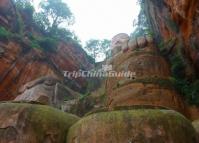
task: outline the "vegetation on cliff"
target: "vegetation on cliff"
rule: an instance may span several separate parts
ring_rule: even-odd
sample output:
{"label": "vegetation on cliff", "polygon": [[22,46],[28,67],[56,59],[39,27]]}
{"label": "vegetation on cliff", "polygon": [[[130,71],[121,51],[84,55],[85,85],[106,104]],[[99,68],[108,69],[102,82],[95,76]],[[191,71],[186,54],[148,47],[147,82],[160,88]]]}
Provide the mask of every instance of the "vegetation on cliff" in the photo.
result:
{"label": "vegetation on cliff", "polygon": [[[171,80],[172,78],[175,87],[181,94],[189,104],[199,105],[199,79],[196,73],[197,71],[191,68],[192,65],[191,62],[187,62],[190,60],[185,56],[185,49],[184,49],[186,45],[182,42],[181,41],[177,41],[175,37],[171,37],[167,40],[163,38],[162,40],[161,37],[155,38],[155,35],[157,35],[157,32],[152,28],[153,26],[151,22],[152,17],[149,17],[149,11],[148,7],[149,3],[147,0],[138,0],[138,4],[140,4],[141,9],[138,18],[137,22],[135,22],[136,27],[135,31],[131,34],[132,39],[133,38],[138,36],[149,35],[153,36],[155,39],[155,41],[158,46],[157,47],[160,52],[169,62],[171,66],[172,75]],[[175,32],[179,31],[179,27],[177,23],[168,17],[167,18],[166,22],[167,24],[173,32]],[[176,50],[173,49],[175,48]]]}
{"label": "vegetation on cliff", "polygon": [[109,55],[108,56],[108,52],[110,49],[110,45],[111,41],[107,39],[100,40],[94,39],[90,39],[90,40],[86,42],[86,46],[84,48],[93,59],[95,63],[97,59],[101,57],[102,57],[102,56],[107,58]]}
{"label": "vegetation on cliff", "polygon": [[[79,41],[77,37],[74,33],[67,29],[60,26],[62,24],[68,25],[73,24],[74,20],[72,13],[68,7],[66,3],[62,2],[62,0],[54,0],[42,1],[40,4],[40,8],[39,12],[37,12],[31,2],[27,0],[15,0],[14,2],[16,7],[17,15],[17,22],[16,27],[17,31],[10,31],[2,27],[0,27],[0,37],[2,37],[6,40],[11,39],[9,38],[20,40],[18,41],[24,42],[24,38],[27,43],[28,43],[29,47],[38,49],[49,52],[56,52],[56,48],[58,43],[57,41],[63,40],[64,41],[73,43],[80,46]],[[33,29],[35,30],[30,30]]]}

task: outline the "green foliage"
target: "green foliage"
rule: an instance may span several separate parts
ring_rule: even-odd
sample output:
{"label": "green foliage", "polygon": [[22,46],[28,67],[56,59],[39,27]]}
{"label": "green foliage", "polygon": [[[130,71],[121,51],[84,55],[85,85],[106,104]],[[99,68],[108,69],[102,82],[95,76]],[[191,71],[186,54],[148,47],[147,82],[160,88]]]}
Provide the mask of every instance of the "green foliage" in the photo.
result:
{"label": "green foliage", "polygon": [[35,10],[33,6],[30,1],[31,0],[16,0],[14,1],[16,5],[16,6],[19,10],[24,11],[27,15],[32,16],[33,16],[33,14]]}
{"label": "green foliage", "polygon": [[18,11],[17,13],[17,24],[16,22],[17,33],[20,33],[18,34],[23,35],[24,31],[24,28],[25,26],[21,15]]}
{"label": "green foliage", "polygon": [[3,27],[0,26],[0,39],[7,40],[10,38],[11,34],[10,32]]}
{"label": "green foliage", "polygon": [[39,37],[35,38],[34,36],[30,35],[30,45],[33,49],[34,48],[42,50],[46,52],[56,52],[57,45],[58,43],[55,39],[48,37]]}
{"label": "green foliage", "polygon": [[[15,39],[23,41],[22,39],[26,36],[26,39],[28,35],[28,39],[30,46],[30,47],[39,49],[45,51],[50,52],[54,52],[56,51],[57,41],[59,40],[63,40],[67,42],[71,42],[79,46],[79,42],[80,42],[76,35],[72,32],[71,31],[64,28],[60,28],[59,25],[63,22],[68,22],[69,25],[73,20],[73,16],[71,12],[66,3],[65,3],[61,0],[42,0],[40,4],[40,6],[41,10],[37,13],[36,13],[32,4],[32,1],[28,0],[16,0],[14,1],[18,10],[17,15],[18,13],[17,26],[16,24],[17,33],[14,33],[12,37]],[[32,17],[33,23],[35,23],[35,25],[45,37],[42,36],[38,37],[34,37],[31,33],[27,33],[24,28],[26,23],[24,23],[22,18],[21,16],[21,12],[24,12]]]}
{"label": "green foliage", "polygon": [[49,26],[50,28],[50,23],[48,17],[47,18],[44,12],[38,12],[40,13],[35,13],[33,17],[34,19],[35,24],[43,31],[48,31]]}
{"label": "green foliage", "polygon": [[131,32],[131,37],[134,38],[146,35],[153,35],[153,34],[150,29],[149,26],[146,15],[144,9],[144,4],[145,0],[137,0],[137,2],[140,6],[140,12],[138,16],[138,19],[136,20],[134,20],[133,24],[136,28],[132,34]]}
{"label": "green foliage", "polygon": [[183,95],[187,102],[188,103],[192,105],[199,105],[199,80],[197,80],[193,82],[189,81],[185,79],[174,79],[175,83],[174,81],[175,84],[174,84],[177,90]]}
{"label": "green foliage", "polygon": [[179,31],[179,27],[176,22],[169,18],[167,18],[166,20],[165,18],[166,25],[167,25],[173,30],[171,31],[175,31],[177,34]]}
{"label": "green foliage", "polygon": [[98,58],[103,55],[104,56],[106,56],[107,52],[108,51],[110,47],[110,42],[111,44],[110,40],[105,39],[101,40],[94,39],[90,39],[90,40],[86,42],[86,44],[85,48],[90,56],[94,59],[94,61]]}
{"label": "green foliage", "polygon": [[[43,33],[54,39],[60,39],[67,42],[71,42],[79,46],[80,41],[75,34],[69,30],[65,28],[61,28],[60,25],[61,24],[64,22],[64,24],[68,23],[68,25],[73,24],[74,21],[73,16],[71,12],[66,3],[65,3],[61,0],[49,0],[45,1],[41,1],[40,6],[42,10],[39,12],[34,14],[34,20],[36,24]],[[51,42],[52,44],[52,40],[50,40]]]}
{"label": "green foliage", "polygon": [[100,50],[101,48],[101,53],[102,53],[107,57],[105,58],[109,57],[109,53],[108,53],[110,50],[109,51],[111,42],[112,41],[105,39],[101,41],[101,46]]}
{"label": "green foliage", "polygon": [[67,29],[63,28],[55,28],[57,29],[53,29],[53,32],[51,31],[53,33],[52,37],[63,40],[64,41],[69,42],[70,41],[71,42],[80,43],[80,41],[76,35],[74,35],[76,34]]}
{"label": "green foliage", "polygon": [[184,60],[183,62],[183,58],[179,55],[176,55],[172,57],[171,60],[172,65],[171,66],[171,70],[174,77],[178,79],[183,79],[185,76],[185,65],[186,67]]}
{"label": "green foliage", "polygon": [[30,47],[34,49],[38,49],[42,50],[42,49],[38,43],[37,41],[31,41],[30,43]]}
{"label": "green foliage", "polygon": [[57,42],[56,40],[49,37],[44,38],[38,39],[38,43],[43,50],[49,52],[56,52],[56,48],[58,43]]}
{"label": "green foliage", "polygon": [[95,39],[92,39],[88,41],[87,40],[85,48],[88,52],[91,57],[93,57],[93,58],[95,61],[98,56],[99,58],[100,48],[100,41]]}
{"label": "green foliage", "polygon": [[[56,29],[61,23],[66,22],[68,23],[68,25],[72,24],[74,19],[73,18],[72,14],[66,3],[65,3],[61,0],[45,0],[47,1],[42,1],[40,4],[41,9],[42,7],[42,11],[36,15],[36,21],[40,24],[44,24],[41,26],[44,27],[50,31]],[[38,16],[40,17],[37,18],[37,16]]]}
{"label": "green foliage", "polygon": [[80,101],[84,100],[90,96],[90,95],[89,91],[88,93],[81,95],[79,98]]}
{"label": "green foliage", "polygon": [[[171,57],[171,68],[173,79],[174,87],[177,89],[187,102],[187,103],[195,105],[199,105],[199,80],[196,78],[191,80],[187,79],[185,71],[186,69],[186,63],[182,54],[181,55],[181,51],[180,50]],[[179,46],[178,48],[179,50],[181,48]]]}

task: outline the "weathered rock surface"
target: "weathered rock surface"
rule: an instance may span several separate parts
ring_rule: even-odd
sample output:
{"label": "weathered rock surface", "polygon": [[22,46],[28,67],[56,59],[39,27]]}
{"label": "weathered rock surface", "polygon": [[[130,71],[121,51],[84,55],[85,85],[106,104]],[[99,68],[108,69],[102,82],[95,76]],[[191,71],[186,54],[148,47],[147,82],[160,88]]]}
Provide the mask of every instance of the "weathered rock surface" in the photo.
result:
{"label": "weathered rock surface", "polygon": [[187,117],[190,117],[188,118],[192,120],[193,121],[194,121],[199,119],[199,110],[198,106],[191,106],[189,105],[187,109],[187,114],[188,112]]}
{"label": "weathered rock surface", "polygon": [[0,3],[0,25],[5,27],[11,30],[12,31],[16,31],[18,30],[17,27],[18,29],[17,24],[17,13],[15,7],[12,2],[11,0],[1,0]]}
{"label": "weathered rock surface", "polygon": [[192,64],[195,69],[195,72],[198,73],[199,67],[199,41],[198,43],[199,35],[199,28],[198,30],[199,22],[199,11],[198,13],[199,5],[199,1],[197,0],[185,0],[181,1],[175,0],[161,0],[157,1],[153,0],[145,0],[145,12],[149,21],[152,30],[156,40],[159,44],[160,43],[166,42],[172,39],[176,38],[176,44],[172,47],[166,47],[169,48],[174,48],[172,49],[166,49],[171,52],[168,54],[174,53],[175,55],[175,52],[181,50],[182,54],[184,54],[185,61],[189,62],[188,63],[187,66],[192,66]]}
{"label": "weathered rock surface", "polygon": [[21,87],[20,92],[21,94],[16,97],[14,101],[18,101],[33,102],[52,106],[61,109],[65,99],[69,100],[70,99],[74,99],[77,95],[76,93],[62,84],[58,79],[51,77],[45,76],[47,77],[42,77],[33,81],[28,83]]}
{"label": "weathered rock surface", "polygon": [[86,96],[79,95],[77,99],[70,100],[64,101],[62,108],[63,111],[77,115],[81,117],[85,115],[86,114],[99,109],[104,108],[107,95],[106,97],[105,92],[105,85],[103,82],[102,87],[98,88],[99,89],[95,91]]}
{"label": "weathered rock surface", "polygon": [[[63,77],[63,71],[77,71],[81,69],[87,70],[91,68],[92,66],[87,55],[83,49],[78,45],[71,42],[67,42],[60,41],[57,47],[56,52],[52,53],[36,49],[30,45],[25,36],[22,40],[13,39],[5,40],[0,40],[0,93],[0,100],[11,100],[15,98],[18,93],[18,89],[23,85],[38,78],[49,75],[57,78],[61,80],[66,80],[66,84],[71,88],[80,92],[84,92],[87,85],[86,79],[82,78],[73,79],[68,79]],[[9,31],[13,33],[19,33],[19,29],[18,25],[20,20],[24,21],[18,12],[18,14],[11,0],[2,0],[0,3],[0,26],[4,27]],[[28,25],[29,28],[23,30],[24,33],[29,33],[29,29],[33,33],[37,35],[41,35],[41,33],[37,32],[32,25]],[[26,22],[32,20],[26,19]]]}
{"label": "weathered rock surface", "polygon": [[69,127],[76,122],[79,118],[73,115],[65,113],[50,107],[42,105],[36,105],[21,103],[1,103],[0,106],[0,111],[1,109],[0,116],[0,142],[3,143],[64,143]]}
{"label": "weathered rock surface", "polygon": [[131,77],[120,77],[108,78],[107,83],[107,93],[108,99],[107,106],[111,108],[117,106],[121,106],[144,105],[149,105],[166,107],[180,112],[185,114],[185,106],[183,101],[173,87],[173,85],[170,79],[171,74],[169,65],[163,57],[158,54],[156,47],[153,41],[150,37],[141,37],[134,40],[134,43],[131,39],[128,45],[130,46],[127,51],[120,52],[111,59],[108,64],[113,65],[113,70],[117,72],[131,72],[135,75]]}
{"label": "weathered rock surface", "polygon": [[197,139],[199,143],[199,120],[196,120],[192,122],[192,124],[197,134]]}
{"label": "weathered rock surface", "polygon": [[167,110],[159,110],[142,109],[138,110],[127,110],[107,112],[103,112],[90,115],[80,120],[70,128],[67,139],[67,143],[136,143],[192,143],[196,143],[196,134],[194,129],[191,124],[188,120],[178,113],[173,111]]}
{"label": "weathered rock surface", "polygon": [[[0,100],[7,100],[15,98],[18,93],[18,89],[23,85],[31,81],[46,75],[55,77],[61,80],[65,79],[64,78],[62,72],[63,71],[78,71],[80,67],[86,69],[92,66],[86,59],[86,54],[79,49],[80,48],[75,48],[71,45],[68,46],[63,43],[58,47],[58,52],[47,55],[38,51],[34,49],[28,49],[24,48],[20,45],[15,42],[10,42],[8,43],[1,43],[1,46],[5,51],[0,60],[1,67],[0,68],[0,76],[1,74],[0,83]],[[70,87],[78,91],[82,91],[86,86],[86,80],[82,78],[72,79],[74,84]],[[82,60],[75,60],[76,58]],[[70,81],[66,83],[69,84]]]}

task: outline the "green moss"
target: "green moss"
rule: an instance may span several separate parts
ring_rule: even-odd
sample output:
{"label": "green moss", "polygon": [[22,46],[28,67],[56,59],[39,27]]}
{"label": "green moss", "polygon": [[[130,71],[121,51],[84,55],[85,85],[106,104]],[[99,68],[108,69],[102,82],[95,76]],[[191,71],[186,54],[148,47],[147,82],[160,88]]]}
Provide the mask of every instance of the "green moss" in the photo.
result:
{"label": "green moss", "polygon": [[65,141],[65,137],[67,133],[70,126],[80,119],[74,115],[62,112],[61,111],[51,107],[43,105],[37,105],[22,103],[1,103],[0,105],[0,109],[5,116],[12,116],[12,115],[17,113],[17,112],[21,113],[18,115],[26,117],[24,119],[22,118],[20,119],[28,130],[26,131],[32,131],[33,137],[33,139],[35,139],[39,142],[44,142],[45,138],[45,136],[49,133],[53,132],[57,135],[56,139],[60,139],[56,142],[63,142]]}
{"label": "green moss", "polygon": [[124,86],[128,84],[135,83],[151,84],[157,84],[164,88],[173,88],[174,83],[172,82],[174,81],[169,78],[170,79],[164,79],[156,77],[153,77],[149,78],[145,78],[129,79],[121,81],[118,82],[117,87],[114,87],[114,89],[118,88],[122,86]]}
{"label": "green moss", "polygon": [[[180,114],[174,111],[169,110],[147,109],[139,109],[135,110],[123,110],[119,111],[103,112],[94,114],[87,116],[80,120],[70,128],[67,139],[68,143],[72,139],[77,138],[80,143],[84,143],[85,141],[90,142],[94,141],[92,139],[96,140],[96,143],[101,142],[112,142],[116,141],[121,142],[126,142],[127,139],[131,139],[132,141],[143,142],[153,142],[160,143],[165,142],[186,143],[196,143],[196,134],[189,120]],[[152,137],[148,138],[148,132],[149,134],[151,129],[151,136]],[[88,134],[91,135],[89,139],[85,138]],[[103,135],[109,136],[107,138],[103,136]],[[165,134],[159,135],[160,132]],[[134,136],[138,134],[140,136]],[[145,128],[147,130],[147,134],[146,132]],[[93,130],[95,131],[93,134]]]}
{"label": "green moss", "polygon": [[179,27],[176,22],[171,19],[167,17],[168,18],[165,18],[166,25],[170,26],[168,27],[172,29],[171,30],[177,33],[179,32]]}
{"label": "green moss", "polygon": [[58,42],[56,41],[57,40],[49,37],[42,37],[38,39],[37,40],[38,43],[42,49],[43,50],[49,52],[56,52],[56,50]]}
{"label": "green moss", "polygon": [[29,36],[30,43],[30,47],[33,48],[39,49],[45,52],[56,52],[57,48],[57,46],[58,42],[56,41],[57,40],[49,37],[37,37],[37,38],[31,34]]}
{"label": "green moss", "polygon": [[161,106],[157,106],[145,105],[134,105],[132,106],[117,106],[110,109],[108,107],[104,107],[99,109],[94,110],[90,112],[89,112],[86,114],[84,115],[87,116],[93,114],[104,112],[116,111],[131,110],[146,109],[160,109],[169,110],[169,108]]}
{"label": "green moss", "polygon": [[5,27],[0,26],[0,39],[7,40],[10,38],[11,34],[9,31],[4,28]]}
{"label": "green moss", "polygon": [[177,47],[177,50],[175,54],[171,56],[170,60],[171,64],[172,75],[173,79],[174,86],[180,93],[184,98],[188,104],[195,105],[199,105],[199,79],[193,76],[192,79],[189,79],[186,74],[186,68],[189,66],[184,57],[182,53],[182,48],[179,44]]}
{"label": "green moss", "polygon": [[24,27],[25,27],[21,14],[20,15],[19,11],[17,11],[17,21],[16,25],[17,29],[16,27],[17,31],[17,33],[22,36],[23,34],[24,36]]}

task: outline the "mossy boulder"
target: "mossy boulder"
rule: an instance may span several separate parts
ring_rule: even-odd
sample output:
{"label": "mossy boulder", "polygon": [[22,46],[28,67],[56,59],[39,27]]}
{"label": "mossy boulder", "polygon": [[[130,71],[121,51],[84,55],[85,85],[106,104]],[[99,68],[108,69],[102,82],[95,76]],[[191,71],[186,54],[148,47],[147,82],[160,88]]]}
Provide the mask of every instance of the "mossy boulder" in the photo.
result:
{"label": "mossy boulder", "polygon": [[195,129],[197,133],[197,139],[199,143],[199,120],[195,120],[197,121],[193,121],[192,124]]}
{"label": "mossy boulder", "polygon": [[65,143],[65,138],[67,134],[69,127],[78,121],[78,117],[74,115],[65,113],[58,110],[54,108],[48,106],[32,104],[20,103],[1,103],[0,106],[0,143]]}
{"label": "mossy boulder", "polygon": [[67,143],[196,143],[196,134],[194,129],[189,121],[185,117],[180,114],[176,112],[171,110],[149,109],[138,109],[136,110],[126,110],[107,112],[103,112],[94,114],[87,116],[80,120],[70,128],[67,138]]}

